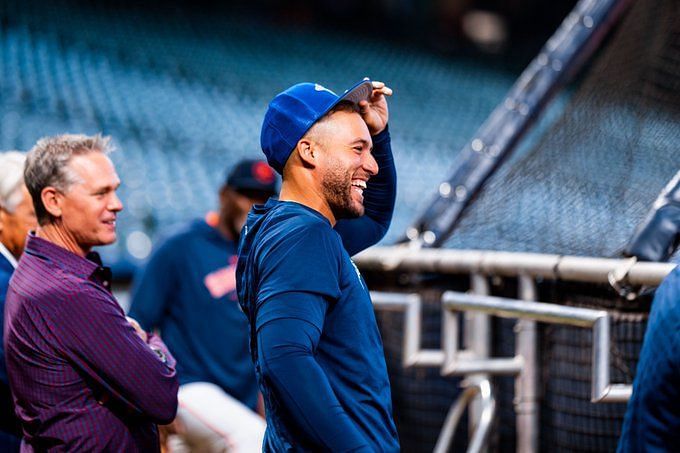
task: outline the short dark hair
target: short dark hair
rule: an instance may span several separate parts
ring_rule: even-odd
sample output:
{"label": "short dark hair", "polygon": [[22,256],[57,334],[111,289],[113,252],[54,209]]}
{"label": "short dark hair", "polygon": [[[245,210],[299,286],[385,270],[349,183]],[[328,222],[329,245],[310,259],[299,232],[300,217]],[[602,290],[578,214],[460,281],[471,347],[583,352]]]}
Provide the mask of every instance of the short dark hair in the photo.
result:
{"label": "short dark hair", "polygon": [[323,123],[329,119],[332,115],[338,112],[355,113],[361,113],[358,104],[348,100],[342,100],[332,108],[323,116],[312,125],[305,135],[306,136],[313,136],[316,126]]}

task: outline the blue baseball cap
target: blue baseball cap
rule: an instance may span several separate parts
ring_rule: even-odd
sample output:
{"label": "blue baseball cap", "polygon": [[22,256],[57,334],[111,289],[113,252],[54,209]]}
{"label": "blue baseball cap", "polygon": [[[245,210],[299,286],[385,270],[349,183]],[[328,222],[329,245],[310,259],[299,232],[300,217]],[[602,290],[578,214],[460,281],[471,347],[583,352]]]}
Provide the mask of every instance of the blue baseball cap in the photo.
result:
{"label": "blue baseball cap", "polygon": [[298,142],[316,122],[341,101],[347,100],[357,104],[362,100],[369,100],[373,89],[370,79],[365,78],[347,90],[340,96],[320,84],[312,83],[301,83],[294,85],[276,96],[270,103],[263,122],[260,139],[262,149],[270,166],[281,174],[286,162]]}

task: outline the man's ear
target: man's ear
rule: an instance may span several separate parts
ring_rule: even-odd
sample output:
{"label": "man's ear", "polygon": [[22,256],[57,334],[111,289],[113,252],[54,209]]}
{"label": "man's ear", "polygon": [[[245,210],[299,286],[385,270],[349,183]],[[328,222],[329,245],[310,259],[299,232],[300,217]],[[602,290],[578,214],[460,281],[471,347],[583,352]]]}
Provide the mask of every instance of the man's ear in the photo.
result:
{"label": "man's ear", "polygon": [[295,151],[299,157],[301,162],[304,166],[309,168],[313,168],[317,166],[318,153],[316,149],[316,144],[308,138],[304,137],[298,141]]}
{"label": "man's ear", "polygon": [[62,205],[63,195],[59,192],[53,187],[48,186],[43,189],[41,193],[41,198],[43,205],[49,214],[54,217],[60,218],[62,215]]}
{"label": "man's ear", "polygon": [[2,235],[3,227],[5,219],[6,213],[6,211],[2,208],[0,208],[0,238]]}

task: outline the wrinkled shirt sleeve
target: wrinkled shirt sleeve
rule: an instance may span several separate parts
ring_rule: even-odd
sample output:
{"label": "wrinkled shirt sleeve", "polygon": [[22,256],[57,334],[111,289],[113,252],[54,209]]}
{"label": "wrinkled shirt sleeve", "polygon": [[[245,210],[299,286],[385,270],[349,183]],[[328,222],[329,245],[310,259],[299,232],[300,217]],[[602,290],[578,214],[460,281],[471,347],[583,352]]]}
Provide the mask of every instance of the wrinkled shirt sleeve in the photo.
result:
{"label": "wrinkled shirt sleeve", "polygon": [[175,368],[175,360],[160,339],[152,335],[149,339],[150,345],[144,342],[125,318],[123,312],[112,297],[103,289],[92,283],[86,285],[69,299],[58,304],[58,309],[44,314],[63,352],[94,384],[101,394],[96,395],[101,404],[114,403],[122,406],[133,414],[146,417],[161,425],[173,420],[176,413],[178,384]]}

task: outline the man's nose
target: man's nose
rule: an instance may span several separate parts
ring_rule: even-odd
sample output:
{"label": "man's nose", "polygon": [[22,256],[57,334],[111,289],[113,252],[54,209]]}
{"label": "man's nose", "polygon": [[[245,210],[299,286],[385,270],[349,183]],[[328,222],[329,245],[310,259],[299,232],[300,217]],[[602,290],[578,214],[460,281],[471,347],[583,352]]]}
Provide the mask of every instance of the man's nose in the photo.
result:
{"label": "man's nose", "polygon": [[118,212],[123,210],[123,206],[122,202],[118,196],[114,193],[111,198],[108,208],[109,210],[114,212]]}
{"label": "man's nose", "polygon": [[364,155],[368,156],[364,159],[363,166],[364,170],[372,176],[376,175],[378,173],[379,169],[378,165],[375,159],[371,153],[367,153]]}

